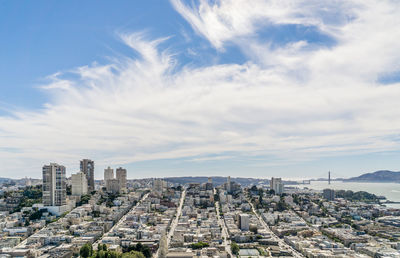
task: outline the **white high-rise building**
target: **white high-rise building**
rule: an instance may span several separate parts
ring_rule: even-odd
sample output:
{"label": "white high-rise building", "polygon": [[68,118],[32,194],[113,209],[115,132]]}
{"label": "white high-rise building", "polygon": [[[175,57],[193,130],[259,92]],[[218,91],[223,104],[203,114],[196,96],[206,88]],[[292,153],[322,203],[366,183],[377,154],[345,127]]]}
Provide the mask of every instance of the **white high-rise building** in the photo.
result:
{"label": "white high-rise building", "polygon": [[106,184],[107,180],[112,179],[114,179],[114,170],[112,168],[108,167],[109,168],[104,169],[104,181]]}
{"label": "white high-rise building", "polygon": [[86,176],[86,174],[82,172],[77,172],[79,173],[73,174],[71,175],[72,187],[72,195],[75,196],[80,196],[84,195],[88,193],[88,184]]}
{"label": "white high-rise building", "polygon": [[126,192],[127,188],[127,170],[121,167],[116,169],[116,179],[118,180],[119,186],[119,191],[122,192]]}
{"label": "white high-rise building", "polygon": [[250,219],[248,214],[240,214],[239,218],[240,220],[240,229],[243,231],[248,231],[249,229],[249,225]]}
{"label": "white high-rise building", "polygon": [[275,194],[282,194],[284,189],[284,186],[281,178],[276,178],[272,177],[270,183],[270,187],[273,191],[274,189]]}
{"label": "white high-rise building", "polygon": [[61,206],[66,205],[66,178],[65,176],[66,170],[64,166],[55,163],[51,163],[50,165],[45,165],[42,170],[43,178],[43,202],[44,206]]}

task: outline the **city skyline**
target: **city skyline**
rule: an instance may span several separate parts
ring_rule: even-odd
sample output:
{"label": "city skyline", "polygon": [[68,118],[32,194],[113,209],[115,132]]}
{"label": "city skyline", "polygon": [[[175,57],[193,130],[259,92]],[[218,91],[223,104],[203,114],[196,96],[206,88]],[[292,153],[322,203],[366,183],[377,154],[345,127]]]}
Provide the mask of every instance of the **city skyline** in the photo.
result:
{"label": "city skyline", "polygon": [[87,158],[95,161],[94,178],[100,179],[108,166],[126,168],[128,178],[211,175],[264,178],[278,176],[284,178],[315,178],[332,171],[333,178],[354,176],[383,169],[399,171],[400,144],[398,140],[400,105],[396,97],[400,95],[400,48],[396,39],[400,37],[399,3],[387,1],[338,1],[334,3],[321,3],[317,1],[292,1],[286,4],[273,1],[225,1],[188,3],[177,0],[108,3],[100,0],[93,9],[94,1],[63,3],[41,2],[22,4],[11,1],[2,3],[0,13],[0,32],[8,38],[0,42],[0,177],[21,178],[26,177],[41,178],[42,166],[53,162],[65,166],[67,177],[80,171],[79,161]]}

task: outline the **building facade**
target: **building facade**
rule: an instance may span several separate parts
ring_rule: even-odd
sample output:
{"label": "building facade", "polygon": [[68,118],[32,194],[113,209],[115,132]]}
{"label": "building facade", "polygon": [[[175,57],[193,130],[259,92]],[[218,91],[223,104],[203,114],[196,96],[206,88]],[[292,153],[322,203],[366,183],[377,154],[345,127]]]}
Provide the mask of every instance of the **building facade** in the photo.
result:
{"label": "building facade", "polygon": [[227,178],[226,187],[226,189],[228,193],[231,193],[232,191],[231,187],[232,187],[231,183],[231,179],[229,175]]}
{"label": "building facade", "polygon": [[84,159],[80,161],[80,169],[86,176],[88,183],[88,191],[91,192],[95,190],[94,183],[94,161],[93,161],[89,159]]}
{"label": "building facade", "polygon": [[239,217],[240,229],[243,231],[248,231],[249,229],[249,227],[250,219],[248,214],[240,214]]}
{"label": "building facade", "polygon": [[66,205],[66,178],[65,176],[66,170],[64,166],[55,163],[51,163],[50,165],[44,165],[42,170],[43,180],[43,184],[42,188],[43,192],[43,202],[44,206],[61,206]]}
{"label": "building facade", "polygon": [[161,179],[153,179],[153,190],[159,192],[163,192],[164,188],[164,184],[165,185],[163,180]]}
{"label": "building facade", "polygon": [[106,184],[107,180],[112,179],[114,179],[114,170],[112,168],[108,167],[109,168],[104,169],[104,181]]}
{"label": "building facade", "polygon": [[212,179],[213,178],[209,177],[207,182],[205,186],[206,190],[213,190],[213,186]]}
{"label": "building facade", "polygon": [[270,183],[270,189],[273,190],[274,190],[275,194],[282,194],[284,189],[284,186],[281,178],[276,178],[272,177]]}
{"label": "building facade", "polygon": [[75,174],[73,174],[71,175],[72,187],[72,195],[75,196],[80,196],[84,195],[88,193],[88,184],[86,176],[83,172],[79,172]]}
{"label": "building facade", "polygon": [[122,192],[126,192],[127,188],[127,170],[121,167],[120,167],[116,169],[116,179],[118,180],[119,186],[119,191]]}
{"label": "building facade", "polygon": [[106,188],[107,192],[109,192],[114,193],[114,194],[119,192],[120,190],[119,183],[117,179],[108,179],[106,182]]}
{"label": "building facade", "polygon": [[324,189],[323,192],[323,196],[326,200],[331,201],[335,199],[335,191],[332,189]]}

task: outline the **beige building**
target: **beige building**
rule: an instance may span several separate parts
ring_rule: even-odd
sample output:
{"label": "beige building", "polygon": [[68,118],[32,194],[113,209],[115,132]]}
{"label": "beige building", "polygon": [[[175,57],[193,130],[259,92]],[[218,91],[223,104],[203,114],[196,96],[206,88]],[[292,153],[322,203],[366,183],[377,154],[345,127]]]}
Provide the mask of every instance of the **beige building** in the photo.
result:
{"label": "beige building", "polygon": [[116,169],[116,179],[118,180],[119,186],[119,191],[122,192],[126,192],[127,188],[127,170],[121,167]]}
{"label": "beige building", "polygon": [[164,180],[160,179],[153,179],[153,190],[159,192],[163,192],[164,188],[166,188],[166,182]]}
{"label": "beige building", "polygon": [[88,193],[88,184],[86,176],[83,172],[79,172],[75,174],[73,174],[71,175],[72,187],[72,195],[75,196],[80,196],[84,195]]}
{"label": "beige building", "polygon": [[65,176],[66,170],[64,166],[55,163],[51,163],[50,165],[45,165],[42,170],[43,178],[43,187],[42,185],[43,193],[43,202],[44,206],[61,206],[66,205],[66,178]]}
{"label": "beige building", "polygon": [[107,180],[112,179],[114,179],[114,170],[112,168],[108,167],[109,168],[104,169],[104,181],[106,184]]}
{"label": "beige building", "polygon": [[117,179],[108,179],[106,182],[106,188],[107,192],[115,193],[120,192],[120,188],[119,183]]}

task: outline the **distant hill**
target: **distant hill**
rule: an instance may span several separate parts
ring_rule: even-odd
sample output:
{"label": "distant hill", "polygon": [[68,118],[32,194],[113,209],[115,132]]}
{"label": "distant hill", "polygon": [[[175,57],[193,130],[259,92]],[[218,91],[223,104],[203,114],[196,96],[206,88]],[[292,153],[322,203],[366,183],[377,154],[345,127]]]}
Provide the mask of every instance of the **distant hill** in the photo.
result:
{"label": "distant hill", "polygon": [[[168,177],[163,179],[167,181],[169,181],[168,182],[180,184],[197,183],[205,183],[208,181],[208,177],[202,176],[198,176],[200,177]],[[231,181],[234,182],[241,184],[242,186],[246,186],[251,185],[262,183],[267,183],[270,181],[265,179],[245,178],[235,178],[231,177]],[[217,176],[219,177],[212,177],[213,183],[215,185],[221,185],[227,182],[227,177],[223,177]]]}
{"label": "distant hill", "polygon": [[376,182],[387,183],[391,182],[400,183],[400,172],[396,172],[387,170],[381,170],[375,172],[363,174],[357,177],[353,177],[348,179],[344,179],[343,181],[348,182]]}
{"label": "distant hill", "polygon": [[[169,182],[178,184],[199,183],[205,183],[208,181],[208,177],[202,176],[200,176],[196,177],[167,177],[163,179]],[[231,182],[234,182],[238,183],[243,186],[249,186],[261,184],[269,184],[269,179],[249,178],[235,177],[231,177]],[[213,177],[212,176],[213,184],[216,185],[221,185],[227,182],[227,177],[217,176]],[[284,179],[283,183],[287,185],[292,185],[299,184],[295,181],[285,181]]]}
{"label": "distant hill", "polygon": [[6,183],[12,181],[12,179],[8,178],[6,178],[0,177],[0,183]]}

